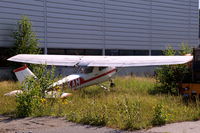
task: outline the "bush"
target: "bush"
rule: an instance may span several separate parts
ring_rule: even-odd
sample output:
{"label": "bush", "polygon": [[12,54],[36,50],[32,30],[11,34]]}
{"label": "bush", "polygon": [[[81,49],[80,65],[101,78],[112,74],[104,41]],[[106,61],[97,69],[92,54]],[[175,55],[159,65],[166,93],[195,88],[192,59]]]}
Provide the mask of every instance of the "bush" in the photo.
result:
{"label": "bush", "polygon": [[157,104],[154,108],[154,113],[152,121],[151,120],[152,125],[164,125],[166,123],[167,117],[166,113],[164,111],[163,105],[161,104]]}
{"label": "bush", "polygon": [[49,89],[49,87],[54,81],[54,68],[50,70],[48,70],[46,66],[41,66],[43,67],[37,67],[37,69],[35,69],[35,73],[37,77],[37,79],[34,78],[36,77],[30,77],[25,80],[21,87],[24,90],[22,94],[18,94],[16,98],[17,108],[16,113],[17,117],[25,117],[34,114],[34,112],[38,112],[42,113],[43,109],[43,104],[45,95],[45,91]]}
{"label": "bush", "polygon": [[[177,91],[178,85],[178,83],[187,82],[191,82],[192,78],[191,71],[190,67],[186,64],[180,64],[178,65],[169,65],[161,66],[160,68],[156,69],[156,79],[158,84],[157,84],[156,88],[155,88],[157,92],[166,93],[174,94],[177,95],[178,93],[178,89]],[[191,53],[192,49],[186,45],[182,45],[180,51],[175,51],[172,47],[168,47],[167,50],[164,51],[164,54],[167,56],[171,55],[175,55],[176,53],[180,55],[184,55],[187,53]]]}

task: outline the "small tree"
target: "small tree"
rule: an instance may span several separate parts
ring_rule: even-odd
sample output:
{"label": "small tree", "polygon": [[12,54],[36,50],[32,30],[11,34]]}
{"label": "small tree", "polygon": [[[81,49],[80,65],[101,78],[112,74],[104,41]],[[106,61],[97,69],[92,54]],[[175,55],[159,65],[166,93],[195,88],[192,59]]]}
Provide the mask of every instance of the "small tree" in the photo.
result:
{"label": "small tree", "polygon": [[39,45],[37,37],[36,39],[36,35],[32,30],[32,24],[28,17],[24,16],[22,16],[22,19],[18,22],[17,31],[14,32],[13,35],[15,41],[14,44],[14,48],[13,48],[15,55],[18,54],[39,54],[41,52],[39,48],[38,47]]}
{"label": "small tree", "polygon": [[51,68],[53,69],[48,70],[46,66],[41,65],[41,67],[36,67],[35,72],[37,78],[34,77],[30,77],[25,80],[21,86],[21,90],[22,88],[24,90],[22,94],[18,94],[16,98],[17,107],[16,109],[16,113],[17,117],[24,117],[29,116],[35,113],[36,112],[40,112],[42,115],[42,111],[44,110],[42,102],[43,102],[43,98],[45,101],[45,92],[48,91],[50,86],[54,83],[55,77],[54,73],[55,71],[55,67]]}
{"label": "small tree", "polygon": [[[156,70],[156,78],[158,85],[156,86],[156,90],[160,92],[165,93],[178,94],[177,87],[178,89],[178,83],[187,82],[191,82],[192,78],[191,71],[190,67],[186,64],[180,64],[178,65],[166,65],[161,67],[157,69]],[[170,56],[170,55],[172,56],[176,54],[180,55],[184,55],[192,52],[192,49],[187,45],[182,44],[181,46],[181,50],[177,51],[173,49],[173,48],[169,46],[163,53],[165,54],[163,55]]]}
{"label": "small tree", "polygon": [[[38,48],[39,44],[37,37],[36,39],[36,35],[32,30],[32,24],[28,17],[24,16],[22,16],[22,19],[18,21],[17,30],[13,32],[13,36],[15,41],[14,43],[14,47],[11,50],[12,55],[9,56],[13,56],[19,54],[37,54],[41,53],[41,51],[39,47]],[[18,65],[17,63],[13,63],[11,64],[17,67],[18,67]],[[32,69],[36,66],[34,65],[30,65],[30,68]]]}

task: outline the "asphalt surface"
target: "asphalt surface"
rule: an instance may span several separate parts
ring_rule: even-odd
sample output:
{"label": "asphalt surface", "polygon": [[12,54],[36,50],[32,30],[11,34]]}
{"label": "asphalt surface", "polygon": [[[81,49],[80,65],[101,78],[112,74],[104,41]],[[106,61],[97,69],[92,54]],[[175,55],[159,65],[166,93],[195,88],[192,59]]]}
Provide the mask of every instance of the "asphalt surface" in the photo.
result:
{"label": "asphalt surface", "polygon": [[[127,133],[129,132],[117,130],[105,127],[95,127],[86,125],[82,125],[73,123],[67,121],[63,118],[49,117],[44,117],[32,118],[30,117],[22,119],[12,119],[8,117],[2,116],[0,116],[0,133]],[[136,132],[133,133],[144,133],[140,131]]]}
{"label": "asphalt surface", "polygon": [[110,128],[104,127],[95,127],[86,125],[82,125],[73,123],[67,121],[63,118],[53,117],[42,117],[32,118],[30,117],[22,119],[12,119],[8,117],[2,116],[0,116],[0,133],[200,133],[200,121],[186,122],[177,123],[169,124],[166,125],[161,127],[155,127],[151,129],[147,130],[143,130],[130,132],[126,131],[118,130]]}

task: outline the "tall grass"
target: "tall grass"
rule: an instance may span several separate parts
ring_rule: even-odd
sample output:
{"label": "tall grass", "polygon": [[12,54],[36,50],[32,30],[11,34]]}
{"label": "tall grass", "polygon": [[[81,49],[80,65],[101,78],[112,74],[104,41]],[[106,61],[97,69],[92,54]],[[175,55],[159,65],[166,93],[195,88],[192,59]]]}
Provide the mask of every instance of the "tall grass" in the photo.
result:
{"label": "tall grass", "polygon": [[4,96],[4,94],[9,92],[13,90],[16,90],[18,88],[19,84],[15,82],[11,81],[4,81],[0,82],[0,114],[7,114],[5,115],[13,114],[15,110],[16,106],[15,97]]}
{"label": "tall grass", "polygon": [[[109,92],[102,89],[96,86],[92,86],[87,88],[75,91],[67,90],[67,92],[72,92],[73,96],[65,100],[55,100],[51,99],[44,103],[44,107],[42,111],[35,111],[34,116],[52,115],[55,116],[65,116],[67,120],[74,122],[93,125],[102,126],[106,126],[121,129],[132,130],[146,128],[153,126],[155,124],[151,122],[157,120],[164,118],[164,123],[169,123],[188,120],[196,120],[200,118],[200,105],[198,100],[196,103],[190,103],[187,105],[183,102],[181,97],[177,96],[165,95],[158,94],[154,95],[149,94],[149,91],[153,89],[156,83],[153,78],[124,77],[117,77],[113,80],[116,83],[116,87],[111,89]],[[1,97],[0,106],[5,109],[0,108],[0,113],[4,113],[7,111],[9,112],[15,110],[14,99],[12,98]],[[8,91],[7,87],[2,87],[6,83],[15,85],[15,83],[5,82],[0,84],[0,88],[4,88]],[[156,110],[157,105],[162,105],[162,111]],[[3,103],[6,99],[10,99],[10,101],[6,101],[7,104]],[[51,104],[56,101],[56,104]],[[106,82],[105,85],[109,85]],[[6,105],[8,107],[3,107]]]}

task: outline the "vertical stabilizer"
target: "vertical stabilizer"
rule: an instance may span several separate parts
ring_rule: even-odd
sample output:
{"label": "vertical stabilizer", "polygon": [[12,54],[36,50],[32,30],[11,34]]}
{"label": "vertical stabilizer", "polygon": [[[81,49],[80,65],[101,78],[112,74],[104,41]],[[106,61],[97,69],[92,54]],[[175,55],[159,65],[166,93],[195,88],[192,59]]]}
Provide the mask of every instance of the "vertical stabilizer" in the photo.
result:
{"label": "vertical stabilizer", "polygon": [[25,64],[23,67],[18,68],[13,71],[15,74],[17,78],[20,83],[24,81],[27,77],[32,76],[36,77]]}

